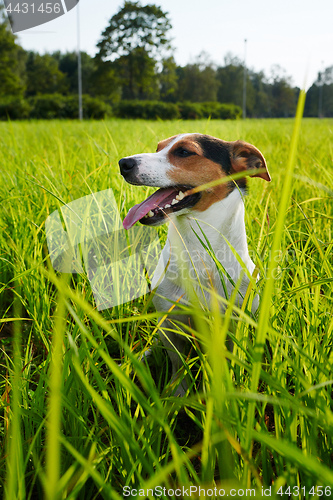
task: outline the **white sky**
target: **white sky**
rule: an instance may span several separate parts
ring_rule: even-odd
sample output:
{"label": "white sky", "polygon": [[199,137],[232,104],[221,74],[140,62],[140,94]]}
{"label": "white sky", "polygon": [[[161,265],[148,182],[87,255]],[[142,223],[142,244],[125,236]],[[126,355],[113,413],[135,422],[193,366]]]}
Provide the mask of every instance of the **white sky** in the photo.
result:
{"label": "white sky", "polygon": [[[316,78],[318,71],[333,64],[333,0],[146,0],[141,0],[141,4],[154,3],[169,13],[173,28],[171,34],[175,50],[175,59],[178,64],[184,65],[192,61],[203,50],[209,53],[213,61],[218,64],[223,64],[225,53],[230,52],[243,59],[244,55],[244,39],[247,38],[247,66],[257,71],[262,70],[269,76],[271,66],[277,64],[286,69],[286,74],[292,76],[294,85],[309,87]],[[19,33],[19,42],[26,50],[35,50],[41,53],[59,50],[63,52],[76,50],[77,44],[76,21],[77,17],[76,8],[63,16],[36,28]],[[80,0],[81,49],[92,55],[96,54],[96,44],[110,19],[124,3],[119,0]]]}

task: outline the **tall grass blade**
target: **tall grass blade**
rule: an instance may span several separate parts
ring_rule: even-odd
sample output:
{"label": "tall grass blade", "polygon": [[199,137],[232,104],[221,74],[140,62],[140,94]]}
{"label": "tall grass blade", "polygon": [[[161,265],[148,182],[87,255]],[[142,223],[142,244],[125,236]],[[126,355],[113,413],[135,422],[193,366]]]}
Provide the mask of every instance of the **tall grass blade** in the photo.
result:
{"label": "tall grass blade", "polygon": [[49,402],[47,428],[46,467],[46,476],[44,484],[46,500],[57,500],[61,498],[61,493],[59,490],[59,485],[61,473],[61,431],[62,409],[62,376],[63,372],[64,340],[64,336],[66,325],[66,305],[64,296],[61,289],[67,286],[68,276],[63,279],[59,290],[57,308],[54,315],[55,319],[50,357],[49,382]]}
{"label": "tall grass blade", "polygon": [[[298,142],[306,95],[305,91],[301,90],[298,102],[294,127],[290,147],[288,163],[285,172],[285,178],[279,203],[279,208],[270,255],[267,274],[267,278],[263,294],[261,299],[258,326],[255,334],[254,359],[250,392],[256,392],[257,390],[260,377],[261,366],[267,329],[269,323],[270,309],[275,280],[274,275],[277,265],[276,257],[280,248],[281,240],[284,228],[284,223],[292,190],[293,174],[295,165]],[[250,402],[247,417],[247,422],[244,445],[245,451],[251,456],[251,432],[254,426],[255,404]],[[248,485],[251,482],[245,473],[245,480]]]}
{"label": "tall grass blade", "polygon": [[13,332],[13,374],[11,378],[11,401],[10,408],[9,425],[7,437],[7,477],[5,491],[5,496],[6,500],[24,500],[26,494],[25,487],[24,460],[22,444],[22,425],[21,420],[22,414],[21,410],[22,400],[22,381],[21,344],[21,312],[20,293],[19,282],[15,280],[15,285],[14,306],[13,304],[14,313]]}

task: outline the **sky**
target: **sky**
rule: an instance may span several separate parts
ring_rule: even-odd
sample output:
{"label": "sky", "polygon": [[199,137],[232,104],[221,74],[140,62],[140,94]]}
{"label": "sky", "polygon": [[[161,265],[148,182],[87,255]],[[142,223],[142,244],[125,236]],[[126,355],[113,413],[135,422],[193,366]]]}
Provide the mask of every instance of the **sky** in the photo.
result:
{"label": "sky", "polygon": [[[175,49],[174,55],[177,64],[182,65],[192,62],[203,51],[207,52],[214,63],[223,65],[225,55],[229,52],[243,60],[245,56],[245,38],[246,40],[246,66],[257,71],[264,70],[266,75],[270,75],[272,66],[279,65],[285,70],[285,74],[292,77],[292,83],[300,87],[309,88],[323,67],[333,66],[333,0],[145,0],[141,0],[141,4],[154,3],[169,13],[172,26],[171,35]],[[33,50],[43,53],[59,50],[63,52],[77,50],[77,7],[66,14],[48,23],[18,34],[18,41],[27,50]],[[80,0],[79,4],[81,49],[93,56],[96,52],[96,44],[111,17],[116,13],[123,4],[121,0]]]}

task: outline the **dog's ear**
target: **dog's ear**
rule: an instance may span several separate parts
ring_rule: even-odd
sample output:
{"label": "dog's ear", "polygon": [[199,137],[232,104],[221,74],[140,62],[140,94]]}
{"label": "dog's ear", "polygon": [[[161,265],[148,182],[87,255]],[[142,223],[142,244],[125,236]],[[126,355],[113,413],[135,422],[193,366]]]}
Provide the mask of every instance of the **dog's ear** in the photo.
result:
{"label": "dog's ear", "polygon": [[252,170],[259,169],[263,172],[255,173],[251,174],[251,177],[260,177],[267,181],[271,181],[270,175],[268,171],[265,159],[261,153],[257,148],[250,144],[242,141],[237,141],[229,143],[231,147],[230,156],[231,164],[233,172],[238,172],[245,171],[250,169]]}

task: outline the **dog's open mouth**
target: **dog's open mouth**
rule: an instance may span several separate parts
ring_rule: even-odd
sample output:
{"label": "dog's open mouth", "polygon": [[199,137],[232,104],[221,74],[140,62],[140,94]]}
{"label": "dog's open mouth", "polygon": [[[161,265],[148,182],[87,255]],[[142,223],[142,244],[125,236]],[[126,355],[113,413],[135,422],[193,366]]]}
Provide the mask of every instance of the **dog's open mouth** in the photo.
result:
{"label": "dog's open mouth", "polygon": [[176,187],[162,188],[158,190],[141,203],[132,207],[129,211],[123,222],[123,226],[126,230],[130,228],[138,221],[145,225],[156,225],[162,223],[164,218],[170,213],[176,212],[186,208],[191,208],[198,202],[201,196],[200,192],[192,194],[191,193],[192,186],[174,186]]}

